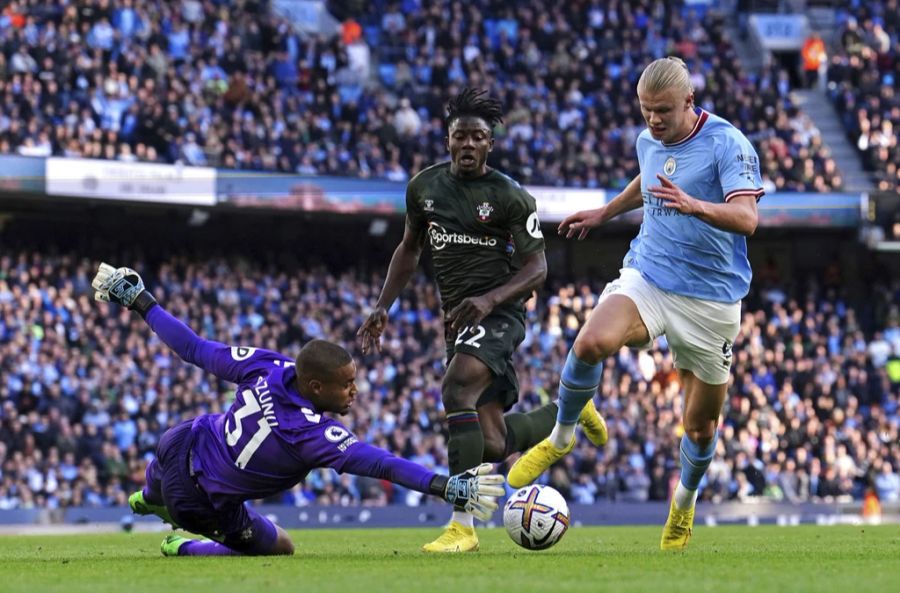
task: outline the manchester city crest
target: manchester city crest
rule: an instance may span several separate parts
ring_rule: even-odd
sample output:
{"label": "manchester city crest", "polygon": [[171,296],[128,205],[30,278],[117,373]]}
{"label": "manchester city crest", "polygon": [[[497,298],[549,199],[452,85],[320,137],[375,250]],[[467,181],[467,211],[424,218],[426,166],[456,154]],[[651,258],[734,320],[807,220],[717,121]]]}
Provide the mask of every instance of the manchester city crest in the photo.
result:
{"label": "manchester city crest", "polygon": [[477,206],[478,215],[479,221],[486,222],[490,220],[490,216],[494,209],[487,201],[486,201]]}
{"label": "manchester city crest", "polygon": [[674,173],[676,169],[677,164],[674,158],[670,156],[667,159],[664,164],[664,168],[663,168],[665,175],[671,177]]}

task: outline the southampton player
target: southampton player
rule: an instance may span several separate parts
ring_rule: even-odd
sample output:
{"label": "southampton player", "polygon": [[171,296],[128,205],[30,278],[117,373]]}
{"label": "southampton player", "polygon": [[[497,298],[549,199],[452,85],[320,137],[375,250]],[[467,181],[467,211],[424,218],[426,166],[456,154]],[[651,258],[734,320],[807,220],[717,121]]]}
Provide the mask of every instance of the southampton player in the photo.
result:
{"label": "southampton player", "polygon": [[734,340],[739,330],[741,299],[747,294],[751,277],[745,238],[753,234],[758,223],[757,201],[763,194],[757,154],[749,141],[727,121],[694,106],[689,71],[679,58],[663,58],[648,65],[637,85],[638,100],[648,128],[640,134],[636,144],[641,174],[618,196],[604,207],[574,214],[560,224],[559,233],[583,239],[590,230],[624,212],[643,206],[644,222],[625,259],[619,279],[609,284],[577,337],[561,375],[558,420],[549,438],[522,456],[509,472],[508,482],[516,488],[531,482],[572,449],[574,424],[586,399],[591,397],[600,383],[603,361],[624,346],[648,347],[653,339],[665,333],[684,392],[683,436],[680,443],[681,473],[661,540],[662,550],[683,549],[691,537],[697,489],[716,449],[718,422],[726,394]]}
{"label": "southampton player", "polygon": [[170,534],[161,546],[165,556],[262,555],[293,553],[293,544],[285,531],[243,503],[248,500],[263,498],[294,487],[313,468],[328,467],[337,471],[386,479],[422,493],[436,495],[485,519],[497,508],[496,498],[504,493],[502,476],[489,474],[489,463],[448,478],[360,441],[341,424],[323,413],[346,414],[356,395],[356,367],[348,351],[323,339],[306,343],[296,360],[278,353],[257,348],[233,347],[202,339],[158,305],[134,270],[102,264],[92,284],[97,300],[117,303],[140,313],[152,330],[184,360],[237,385],[235,402],[226,413],[203,415],[170,428],[159,441],[156,458],[146,467],[147,485],[128,499],[134,513],[157,515],[169,523],[211,539],[203,542]]}
{"label": "southampton player", "polygon": [[[444,314],[447,367],[441,391],[449,429],[448,455],[451,474],[484,461],[502,461],[512,453],[524,451],[545,438],[553,427],[557,411],[554,403],[528,413],[503,414],[518,400],[518,383],[511,356],[525,336],[524,302],[546,278],[546,261],[535,201],[518,183],[485,164],[493,143],[492,129],[501,119],[501,104],[481,90],[466,89],[449,102],[447,120],[450,161],[434,165],[417,174],[408,184],[406,229],[402,240],[393,255],[380,297],[359,332],[363,353],[380,348],[380,337],[388,321],[387,311],[413,275],[425,243],[429,242]],[[479,549],[472,516],[458,505],[449,526],[438,539],[422,547],[425,552],[465,552]],[[592,403],[584,402],[579,412],[586,435],[598,446],[606,442],[606,427]]]}

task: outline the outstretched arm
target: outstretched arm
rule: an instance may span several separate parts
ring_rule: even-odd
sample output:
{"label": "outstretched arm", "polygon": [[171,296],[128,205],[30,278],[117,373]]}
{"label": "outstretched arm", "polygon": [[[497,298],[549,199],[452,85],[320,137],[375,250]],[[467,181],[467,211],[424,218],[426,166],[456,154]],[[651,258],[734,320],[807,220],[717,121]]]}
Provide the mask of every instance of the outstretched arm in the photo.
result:
{"label": "outstretched arm", "polygon": [[358,331],[362,351],[365,355],[371,350],[380,351],[380,337],[386,326],[388,318],[387,311],[408,283],[416,268],[423,248],[425,237],[425,229],[413,222],[408,216],[403,238],[395,250],[388,268],[386,280],[374,309]]}
{"label": "outstretched arm", "polygon": [[376,304],[376,308],[389,308],[408,283],[416,268],[424,245],[425,235],[425,228],[414,226],[408,219],[404,232],[404,236],[395,251],[390,262],[385,283]]}
{"label": "outstretched arm", "polygon": [[140,276],[136,271],[126,267],[118,268],[102,263],[92,283],[95,293],[95,300],[116,303],[141,314],[153,331],[183,360],[200,367],[227,381],[239,382],[242,374],[240,364],[248,358],[253,350],[233,348],[221,343],[200,338],[193,330],[163,309],[146,289]]}
{"label": "outstretched arm", "polygon": [[633,180],[629,182],[625,189],[608,203],[604,208],[603,222],[608,221],[624,213],[641,207],[643,203],[643,198],[641,194],[641,177],[639,173]]}
{"label": "outstretched arm", "polygon": [[225,380],[235,383],[239,382],[242,375],[240,363],[248,358],[254,349],[233,348],[222,343],[201,338],[189,327],[157,304],[145,315],[145,320],[155,334],[184,361],[195,365]]}
{"label": "outstretched arm", "polygon": [[580,211],[567,217],[558,227],[558,235],[570,238],[577,235],[578,240],[584,240],[592,229],[626,212],[639,208],[643,205],[643,198],[641,192],[641,176],[637,175],[626,187],[625,189],[607,204],[596,209]]}
{"label": "outstretched arm", "polygon": [[391,454],[387,451],[367,443],[359,442],[349,447],[340,470],[352,474],[384,479],[419,492],[441,496],[441,492],[433,492],[431,486],[434,481],[437,487],[441,486],[441,477],[446,485],[446,477],[435,473],[422,466]]}
{"label": "outstretched arm", "polygon": [[487,520],[497,507],[496,498],[504,494],[503,477],[495,474],[489,474],[491,468],[490,464],[485,464],[454,476],[450,477],[435,473],[420,465],[395,456],[384,450],[365,443],[358,442],[350,446],[344,459],[340,471],[388,480],[416,491],[437,496],[452,504],[464,508],[480,519]]}

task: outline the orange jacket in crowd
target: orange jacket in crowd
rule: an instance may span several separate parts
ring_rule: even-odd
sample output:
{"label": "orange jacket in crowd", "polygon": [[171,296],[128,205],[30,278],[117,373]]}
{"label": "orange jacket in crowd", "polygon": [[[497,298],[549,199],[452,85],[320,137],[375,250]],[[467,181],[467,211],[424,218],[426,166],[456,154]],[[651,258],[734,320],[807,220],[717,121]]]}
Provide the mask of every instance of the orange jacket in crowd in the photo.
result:
{"label": "orange jacket in crowd", "polygon": [[804,70],[809,71],[816,71],[826,60],[826,51],[824,42],[819,36],[811,36],[806,39],[802,48],[801,53],[803,61]]}
{"label": "orange jacket in crowd", "polygon": [[362,35],[362,29],[358,22],[352,19],[343,22],[341,27],[342,33],[342,40],[345,45],[351,45],[359,40]]}

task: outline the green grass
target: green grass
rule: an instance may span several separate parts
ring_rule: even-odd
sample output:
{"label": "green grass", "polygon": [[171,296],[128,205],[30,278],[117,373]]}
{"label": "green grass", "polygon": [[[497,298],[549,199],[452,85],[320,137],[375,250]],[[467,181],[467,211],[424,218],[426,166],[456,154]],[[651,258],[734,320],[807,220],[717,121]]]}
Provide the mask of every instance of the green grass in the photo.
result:
{"label": "green grass", "polygon": [[298,553],[293,557],[261,558],[162,558],[158,546],[165,534],[121,534],[70,536],[0,537],[0,591],[30,592],[225,593],[271,593],[282,591],[318,593],[493,592],[659,592],[772,593],[795,592],[886,593],[900,591],[900,525],[875,527],[699,527],[687,552],[665,554],[658,552],[659,527],[573,528],[555,549],[531,553],[515,546],[501,529],[480,530],[482,552],[458,556],[425,556],[417,548],[440,532],[432,529],[313,530],[292,532]]}

